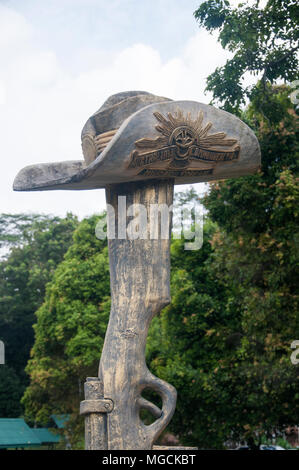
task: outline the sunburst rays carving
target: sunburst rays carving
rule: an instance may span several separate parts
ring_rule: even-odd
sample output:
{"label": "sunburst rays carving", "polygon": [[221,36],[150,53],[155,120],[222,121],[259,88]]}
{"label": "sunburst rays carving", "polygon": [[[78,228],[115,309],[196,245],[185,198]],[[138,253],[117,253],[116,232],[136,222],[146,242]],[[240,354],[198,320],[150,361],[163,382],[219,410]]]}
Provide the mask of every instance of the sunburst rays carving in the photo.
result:
{"label": "sunburst rays carving", "polygon": [[157,149],[172,144],[171,139],[175,131],[179,128],[187,128],[193,131],[195,138],[195,145],[203,149],[210,149],[214,147],[231,147],[237,144],[237,139],[226,138],[226,134],[222,132],[211,134],[208,133],[212,126],[212,122],[209,122],[205,125],[203,125],[204,116],[202,111],[200,111],[197,117],[193,120],[190,112],[184,116],[183,111],[179,109],[173,114],[167,112],[167,118],[157,111],[153,113],[159,124],[155,126],[156,130],[163,135],[154,139],[144,138],[135,142],[136,147],[144,150]]}

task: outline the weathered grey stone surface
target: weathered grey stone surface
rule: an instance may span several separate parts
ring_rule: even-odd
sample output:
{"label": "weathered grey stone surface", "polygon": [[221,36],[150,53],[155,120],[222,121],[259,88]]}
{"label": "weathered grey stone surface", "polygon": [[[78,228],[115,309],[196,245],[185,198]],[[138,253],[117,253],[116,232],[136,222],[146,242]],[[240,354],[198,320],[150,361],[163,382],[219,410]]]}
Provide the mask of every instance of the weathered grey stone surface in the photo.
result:
{"label": "weathered grey stone surface", "polygon": [[[85,415],[85,450],[103,450],[108,449],[107,432],[107,410],[104,405],[102,410],[96,409],[95,411],[93,406],[89,407],[90,403],[95,403],[103,404],[103,384],[98,377],[88,377],[84,385],[85,399],[80,405],[80,413]],[[110,412],[112,408],[110,400],[109,407]]]}
{"label": "weathered grey stone surface", "polygon": [[[62,189],[69,189],[73,190],[103,188],[109,184],[150,179],[146,176],[140,175],[136,168],[129,168],[136,141],[143,139],[156,139],[162,135],[156,128],[158,123],[154,113],[160,112],[164,117],[170,113],[175,114],[179,109],[186,117],[189,112],[192,119],[196,119],[201,111],[203,115],[203,125],[211,123],[210,134],[225,133],[228,139],[236,139],[240,148],[239,157],[231,161],[218,161],[213,163],[206,161],[195,162],[192,166],[199,169],[212,168],[212,173],[192,174],[184,172],[179,176],[170,173],[164,177],[174,177],[176,184],[180,184],[214,180],[244,175],[255,172],[260,166],[260,151],[258,142],[254,134],[246,124],[236,117],[226,112],[207,105],[191,101],[165,101],[168,99],[139,93],[135,96],[125,97],[121,95],[110,98],[103,107],[88,120],[82,131],[82,140],[86,142],[86,158],[89,164],[82,161],[70,161],[55,163],[32,165],[21,170],[14,181],[14,190],[19,191]],[[96,157],[96,138],[100,139],[99,145],[102,150]],[[105,131],[116,131],[110,140],[105,137]],[[101,147],[101,141],[106,144],[105,148]],[[94,151],[96,160],[92,161]],[[104,132],[104,139],[100,137]]]}
{"label": "weathered grey stone surface", "polygon": [[153,448],[153,450],[159,451],[168,450],[179,450],[183,451],[188,450],[198,450],[198,447],[194,447],[178,446],[164,446],[154,445]]}
{"label": "weathered grey stone surface", "polygon": [[158,96],[142,91],[132,91],[115,94],[108,98],[98,111],[93,114],[88,120],[82,130],[81,139],[87,134],[97,135],[119,127],[126,119],[139,110],[151,104],[167,101],[172,101],[167,98]]}
{"label": "weathered grey stone surface", "polygon": [[[149,325],[153,317],[170,302],[170,239],[160,239],[154,240],[143,240],[117,239],[108,241],[111,285],[111,311],[99,368],[99,377],[104,386],[104,396],[111,399],[114,404],[113,410],[107,414],[108,448],[112,450],[121,449],[151,449],[154,442],[170,421],[175,409],[176,401],[176,391],[174,387],[153,375],[148,369],[145,360],[145,348]],[[116,214],[118,214],[118,195],[125,196],[127,207],[134,203],[144,205],[149,212],[149,206],[158,202],[171,206],[173,197],[173,180],[161,180],[159,181],[139,182],[109,186],[106,191],[107,202],[113,206]],[[142,397],[143,389],[153,390],[162,397],[162,410]],[[153,424],[146,426],[139,417],[142,408],[148,409],[157,419]],[[169,232],[171,228],[171,220],[169,220]],[[116,231],[118,224],[118,217],[116,223]]]}

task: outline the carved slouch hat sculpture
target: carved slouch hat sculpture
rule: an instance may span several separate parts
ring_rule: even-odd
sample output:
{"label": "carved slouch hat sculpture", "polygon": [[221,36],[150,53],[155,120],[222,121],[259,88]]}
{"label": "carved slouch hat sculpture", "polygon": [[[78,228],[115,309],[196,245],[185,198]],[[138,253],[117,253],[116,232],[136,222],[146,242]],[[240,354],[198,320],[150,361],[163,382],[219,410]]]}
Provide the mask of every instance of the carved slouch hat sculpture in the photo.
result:
{"label": "carved slouch hat sculpture", "polygon": [[60,189],[89,189],[102,188],[110,184],[156,178],[174,178],[175,184],[192,183],[234,177],[254,172],[260,166],[260,156],[259,145],[253,132],[238,118],[226,112],[207,105],[191,101],[174,101],[144,92],[128,92],[114,95],[108,99],[100,109],[88,119],[82,131],[82,147],[84,160],[34,165],[24,168],[17,176],[14,183],[14,189],[18,191]]}
{"label": "carved slouch hat sculpture", "polygon": [[[76,190],[106,188],[106,200],[113,207],[115,232],[119,233],[120,220],[128,207],[143,205],[149,214],[152,204],[172,205],[174,184],[193,183],[235,177],[252,173],[258,169],[260,164],[260,151],[258,142],[252,131],[238,118],[228,113],[194,101],[174,101],[144,92],[127,92],[111,96],[98,111],[89,118],[82,131],[82,147],[84,160],[32,165],[20,171],[14,182],[14,189],[20,191],[65,189]],[[151,449],[155,441],[169,422],[175,410],[176,394],[174,387],[153,375],[146,366],[145,355],[146,338],[151,319],[170,302],[170,239],[159,234],[157,238],[129,239],[124,236],[108,240],[110,268],[111,302],[111,311],[100,362],[98,378],[88,378],[85,387],[85,399],[81,404],[81,413],[85,415],[85,440],[87,449]],[[162,397],[162,410],[141,395],[146,388],[157,393]],[[147,409],[157,420],[147,426],[140,418],[141,409]],[[166,221],[168,234],[171,228],[171,217]],[[119,196],[125,196],[125,206],[120,202]]]}

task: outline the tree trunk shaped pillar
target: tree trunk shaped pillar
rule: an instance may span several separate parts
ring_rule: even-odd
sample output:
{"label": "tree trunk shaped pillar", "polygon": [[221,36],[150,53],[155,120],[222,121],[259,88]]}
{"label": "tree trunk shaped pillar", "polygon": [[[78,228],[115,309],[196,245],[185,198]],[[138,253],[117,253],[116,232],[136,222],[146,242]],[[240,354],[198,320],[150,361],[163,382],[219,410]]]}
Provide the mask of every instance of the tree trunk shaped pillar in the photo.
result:
{"label": "tree trunk shaped pillar", "polygon": [[[108,240],[110,267],[111,297],[111,311],[99,368],[99,377],[104,385],[104,396],[113,401],[113,410],[107,414],[108,449],[151,449],[154,442],[170,421],[175,409],[176,399],[176,389],[153,375],[146,366],[145,351],[148,329],[152,318],[170,303],[170,245],[171,215],[164,223],[161,234],[161,218],[157,239],[150,239],[149,224],[147,226],[147,239],[119,238],[126,235],[123,230],[126,213],[133,215],[130,208],[131,204],[141,204],[146,210],[149,221],[150,208],[152,204],[172,205],[173,197],[173,180],[157,180],[116,185],[112,185],[106,189],[107,202],[115,209],[115,239]],[[162,397],[162,410],[142,397],[142,392],[146,389],[153,390]],[[157,420],[146,426],[140,418],[141,409],[148,409]],[[126,221],[126,229],[133,219]],[[165,222],[167,226],[167,237],[165,237]]]}

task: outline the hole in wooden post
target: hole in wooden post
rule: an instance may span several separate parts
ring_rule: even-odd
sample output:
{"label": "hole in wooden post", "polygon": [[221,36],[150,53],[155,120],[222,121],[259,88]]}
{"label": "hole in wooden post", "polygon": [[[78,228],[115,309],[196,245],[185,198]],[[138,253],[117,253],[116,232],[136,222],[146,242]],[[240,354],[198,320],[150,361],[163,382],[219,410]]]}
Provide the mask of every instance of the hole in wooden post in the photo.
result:
{"label": "hole in wooden post", "polygon": [[[140,411],[140,418],[145,425],[149,425],[156,421],[160,417],[161,413],[162,405],[162,400],[159,394],[150,388],[148,387],[143,390],[141,395],[142,399],[146,400],[148,406],[144,407],[141,404]],[[149,408],[152,406],[152,409]]]}

